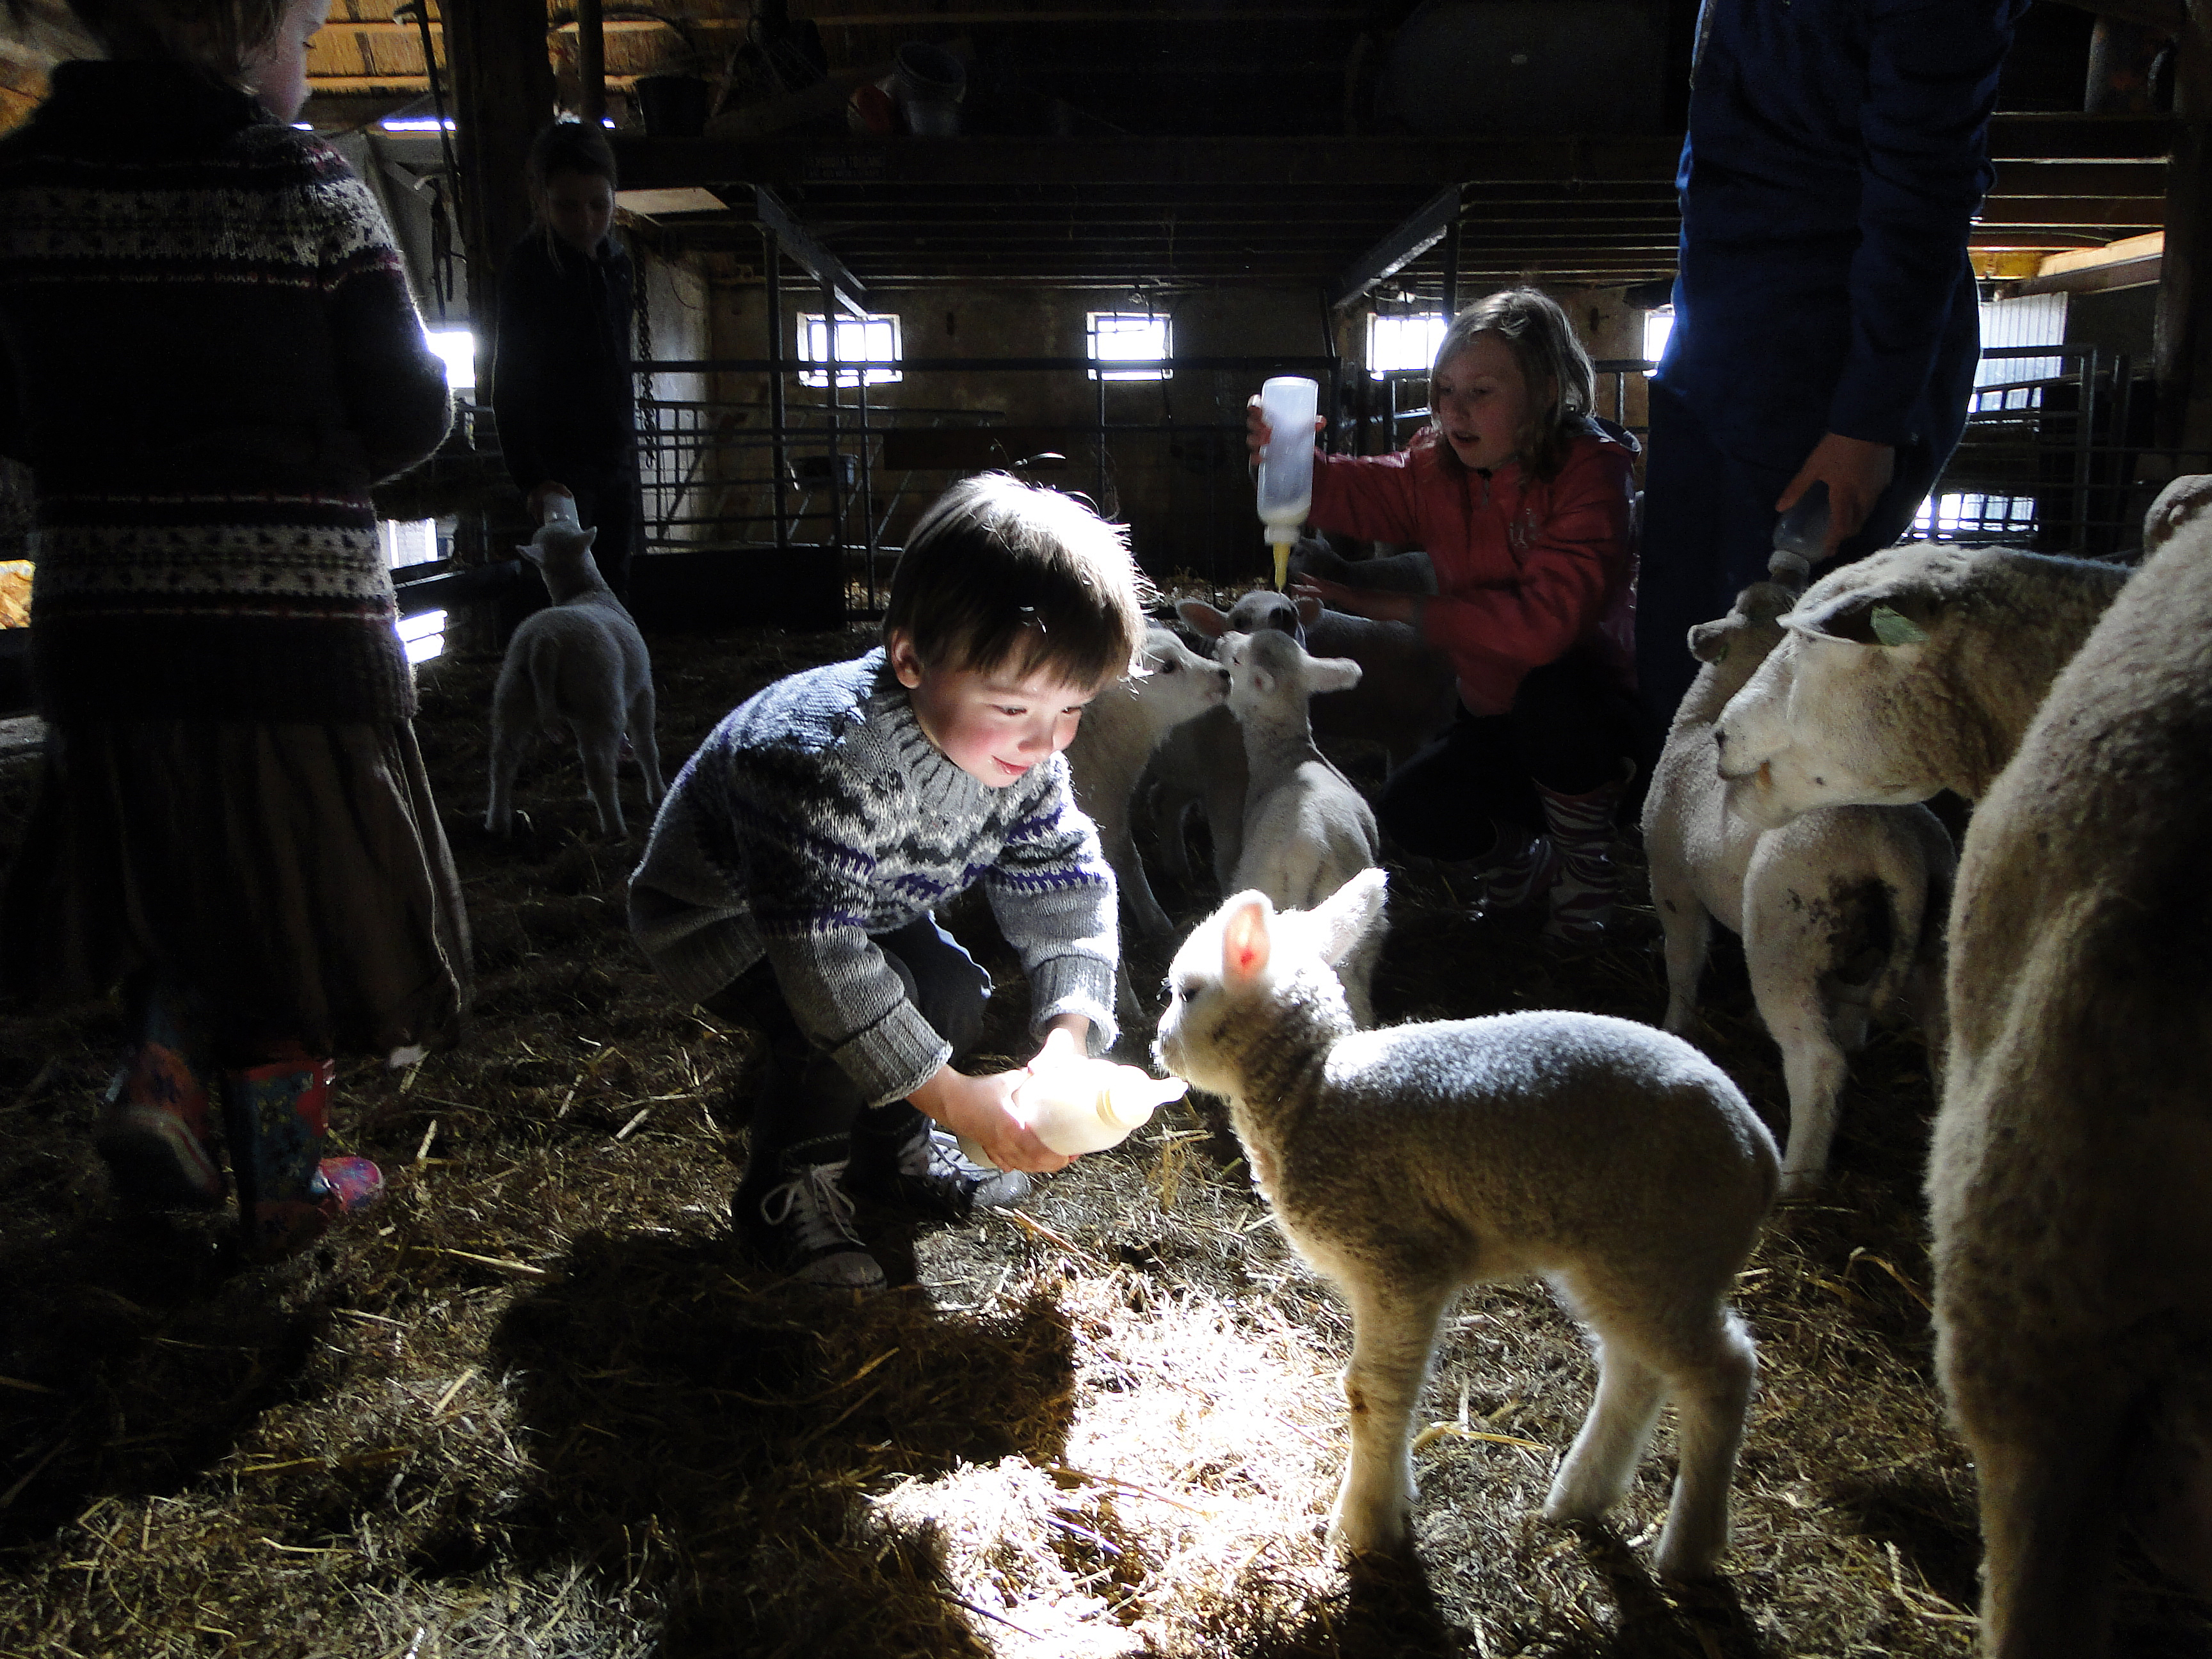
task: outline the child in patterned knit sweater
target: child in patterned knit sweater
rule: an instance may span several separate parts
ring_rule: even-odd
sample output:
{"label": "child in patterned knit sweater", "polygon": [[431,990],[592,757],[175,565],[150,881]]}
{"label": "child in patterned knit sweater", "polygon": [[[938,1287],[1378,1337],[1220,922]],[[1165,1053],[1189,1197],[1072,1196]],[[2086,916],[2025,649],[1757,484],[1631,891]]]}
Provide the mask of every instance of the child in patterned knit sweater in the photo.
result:
{"label": "child in patterned knit sweater", "polygon": [[[853,661],[798,673],[770,686],[725,718],[685,766],[663,802],[629,893],[633,931],[675,992],[766,1035],[769,1064],[752,1112],[748,1164],[733,1203],[738,1229],[770,1263],[811,1285],[872,1291],[884,1274],[853,1227],[853,1192],[945,1220],[1026,1195],[1025,1176],[1066,1166],[1010,1109],[1021,1071],[970,1077],[951,1066],[979,1039],[990,978],[933,919],[933,909],[979,881],[1030,983],[1034,1037],[1063,1030],[1095,1054],[1115,1039],[1115,891],[1094,826],[1073,805],[1062,758],[1085,703],[1135,663],[1144,587],[1121,532],[1069,498],[994,474],[957,484],[917,524],[893,574],[879,647]],[[997,1167],[988,1171],[959,1157],[954,1135],[972,1136]]]}
{"label": "child in patterned knit sweater", "polygon": [[[448,399],[380,209],[335,152],[290,125],[306,100],[305,53],[329,0],[70,0],[107,57],[58,64],[45,103],[0,144],[0,450],[33,468],[39,509],[31,629],[37,696],[50,732],[41,792],[0,897],[0,991],[23,1000],[85,1000],[120,987],[135,1044],[95,1132],[119,1198],[152,1207],[222,1204],[218,1144],[228,1153],[248,1254],[265,1261],[296,1253],[374,1195],[381,1177],[367,1158],[325,1157],[333,1055],[396,1058],[453,1038],[465,998],[469,951],[459,887],[410,723],[416,701],[368,488],[431,453],[447,428]],[[27,0],[0,0],[21,21]]]}

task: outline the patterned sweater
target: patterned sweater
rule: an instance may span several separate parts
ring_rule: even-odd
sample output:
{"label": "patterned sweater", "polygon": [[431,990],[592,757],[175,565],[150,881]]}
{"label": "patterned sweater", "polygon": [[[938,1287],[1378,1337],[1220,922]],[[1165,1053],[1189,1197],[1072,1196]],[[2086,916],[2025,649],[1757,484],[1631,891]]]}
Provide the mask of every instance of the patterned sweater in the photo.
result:
{"label": "patterned sweater", "polygon": [[389,230],[373,198],[336,155],[307,134],[273,121],[253,98],[165,63],[66,63],[31,121],[0,143],[0,451],[30,465],[39,495],[32,639],[42,712],[60,721],[163,717],[334,721],[404,719],[415,704],[368,487],[434,450],[448,419],[442,366],[428,349]]}
{"label": "patterned sweater", "polygon": [[689,999],[711,994],[765,956],[798,1024],[862,1086],[872,1106],[907,1097],[950,1058],[950,1048],[909,1001],[896,975],[871,938],[915,921],[981,879],[1002,933],[1021,958],[1032,989],[1034,1028],[1070,1011],[1087,1017],[1100,1047],[1113,1041],[1112,988],[1117,951],[1115,885],[1093,825],[1073,804],[1064,759],[1055,757],[1005,788],[986,788],[930,744],[880,647],[854,660],[799,673],[771,685],[724,719],[682,770],[662,805],[629,893],[632,929],[675,993]]}

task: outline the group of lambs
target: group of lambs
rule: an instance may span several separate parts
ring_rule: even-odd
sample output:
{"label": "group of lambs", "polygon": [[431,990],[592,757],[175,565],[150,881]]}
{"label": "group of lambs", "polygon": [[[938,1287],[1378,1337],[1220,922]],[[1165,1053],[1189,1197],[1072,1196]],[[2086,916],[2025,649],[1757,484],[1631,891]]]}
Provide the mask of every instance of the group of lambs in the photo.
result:
{"label": "group of lambs", "polygon": [[[1357,848],[1350,836],[1300,862],[1279,842],[1334,796],[1308,735],[1272,713],[1245,726],[1252,775],[1231,897],[1176,954],[1155,1048],[1170,1069],[1221,1095],[1285,1233],[1352,1306],[1352,1453],[1331,1525],[1350,1547],[1399,1547],[1408,1538],[1413,1488],[1407,1433],[1442,1315],[1462,1283],[1540,1274],[1594,1333],[1597,1396],[1546,1503],[1547,1516],[1595,1516],[1620,1496],[1665,1398],[1678,1407],[1680,1462],[1656,1565],[1675,1575],[1710,1571],[1726,1539],[1726,1494],[1756,1361],[1725,1297],[1775,1194],[1819,1179],[1844,1061],[1871,1016],[1910,1001],[1942,1063],[1942,1101],[1929,1171],[1940,1380],[1978,1468],[1985,1547],[1983,1639],[1992,1656],[2097,1656],[2107,1646],[2112,1565],[2123,1526],[2179,1581],[2212,1595],[2212,843],[2195,769],[2212,750],[2212,477],[2171,484],[2147,516],[2142,569],[1990,548],[1899,546],[1841,569],[1806,591],[1785,574],[1753,586],[1688,643],[1706,665],[1675,720],[1644,821],[1670,980],[1669,1027],[1687,1029],[1711,921],[1742,934],[1759,1009],[1784,1051],[1792,1116],[1784,1159],[1728,1078],[1686,1042],[1629,1022],[1553,1012],[1364,1030],[1364,979],[1380,928],[1383,876],[1366,870],[1305,907],[1278,897]],[[1316,690],[1334,670],[1234,631],[1224,641],[1233,710],[1267,710],[1270,675]],[[1922,802],[1947,789],[1975,805],[1961,854]],[[1289,788],[1299,791],[1262,831],[1249,815]],[[1317,810],[1364,827],[1350,801]]]}
{"label": "group of lambs", "polygon": [[[1136,853],[1132,807],[1149,797],[1178,857],[1184,809],[1206,812],[1224,902],[1177,949],[1154,1048],[1168,1069],[1224,1097],[1261,1188],[1293,1243],[1352,1304],[1351,1454],[1331,1527],[1347,1548],[1401,1549],[1412,1528],[1411,1419],[1443,1313],[1465,1283],[1541,1276],[1595,1335],[1597,1394],[1545,1505],[1551,1517],[1595,1517],[1621,1498],[1666,1401],[1677,1408],[1680,1459],[1656,1566],[1694,1577],[1717,1565],[1757,1360],[1727,1297],[1777,1194],[1816,1182],[1826,1159],[1844,1062],[1871,1018],[1910,1005],[1943,1066],[1930,1176],[1941,1381],[1978,1465],[1986,1549],[1984,1639],[2002,1659],[2103,1650],[2112,1556],[2124,1519],[2178,1577],[2212,1592],[2212,1029],[2210,839],[2191,764],[2212,750],[2212,477],[2172,485],[2149,514],[2142,571],[1989,548],[1899,546],[1801,589],[1784,576],[1754,585],[1688,643],[1706,665],[1679,712],[1648,798],[1644,826],[1670,983],[1667,1029],[1559,1012],[1369,1029],[1385,886],[1372,812],[1316,744],[1316,731],[1382,740],[1395,762],[1450,718],[1449,672],[1401,630],[1251,593],[1228,613],[1186,601],[1182,620],[1219,641],[1212,658],[1156,626],[1139,676],[1097,699],[1068,758],[1139,933],[1170,931]],[[1741,934],[1758,1009],[1783,1050],[1791,1118],[1785,1157],[1729,1077],[1685,1040],[1711,921]],[[624,719],[658,797],[642,644],[617,605],[623,672],[594,743],[576,722],[603,827],[620,831],[611,769]],[[498,725],[534,723],[522,686],[550,672],[519,638],[500,680]],[[1978,805],[1960,859],[1923,802],[1946,788]],[[539,620],[611,603],[580,553],[584,573]],[[502,828],[511,769],[495,737],[492,828]]]}

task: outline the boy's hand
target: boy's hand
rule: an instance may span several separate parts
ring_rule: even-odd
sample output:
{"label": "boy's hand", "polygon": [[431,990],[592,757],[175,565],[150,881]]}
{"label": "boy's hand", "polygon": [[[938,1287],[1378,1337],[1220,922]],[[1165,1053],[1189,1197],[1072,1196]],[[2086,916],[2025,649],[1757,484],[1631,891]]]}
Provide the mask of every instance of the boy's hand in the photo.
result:
{"label": "boy's hand", "polygon": [[1066,1168],[1073,1160],[1047,1147],[1022,1123],[1012,1109],[1013,1091],[1029,1075],[1024,1070],[973,1078],[942,1066],[937,1073],[909,1097],[914,1104],[948,1131],[976,1143],[993,1164],[1002,1170],[1048,1174]]}

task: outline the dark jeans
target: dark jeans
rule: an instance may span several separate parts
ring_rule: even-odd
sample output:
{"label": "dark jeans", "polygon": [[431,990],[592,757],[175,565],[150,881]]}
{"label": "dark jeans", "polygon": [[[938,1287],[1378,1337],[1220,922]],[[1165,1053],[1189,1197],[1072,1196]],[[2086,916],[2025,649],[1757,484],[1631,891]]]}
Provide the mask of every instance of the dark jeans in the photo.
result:
{"label": "dark jeans", "polygon": [[[1766,576],[1777,514],[1772,505],[1796,471],[1735,460],[1715,446],[1703,421],[1682,400],[1656,382],[1650,391],[1650,441],[1648,447],[1636,626],[1638,689],[1646,721],[1643,761],[1647,775],[1680,702],[1701,665],[1688,653],[1690,629],[1727,615],[1741,588]],[[1939,455],[1923,440],[1897,451],[1893,477],[1862,526],[1814,575],[1887,546],[1904,535],[1948,459],[1950,445]]]}
{"label": "dark jeans", "polygon": [[1615,780],[1635,740],[1635,702],[1594,653],[1581,647],[1559,661],[1531,672],[1522,682],[1511,710],[1503,714],[1477,717],[1462,708],[1452,726],[1390,775],[1376,808],[1382,830],[1409,854],[1446,860],[1482,859],[1505,837],[1534,830],[1543,823],[1536,782],[1561,794],[1582,795]]}
{"label": "dark jeans", "polygon": [[[701,1005],[720,1018],[762,1031],[769,1054],[751,1108],[746,1188],[770,1185],[781,1153],[796,1151],[802,1163],[836,1162],[847,1157],[855,1133],[902,1143],[920,1124],[921,1115],[904,1101],[869,1110],[860,1087],[828,1053],[809,1039],[790,1012],[769,963],[763,960]],[[926,917],[901,929],[874,938],[921,1016],[950,1044],[955,1060],[969,1053],[981,1035],[984,1008],[991,993],[990,976],[933,918]]]}

